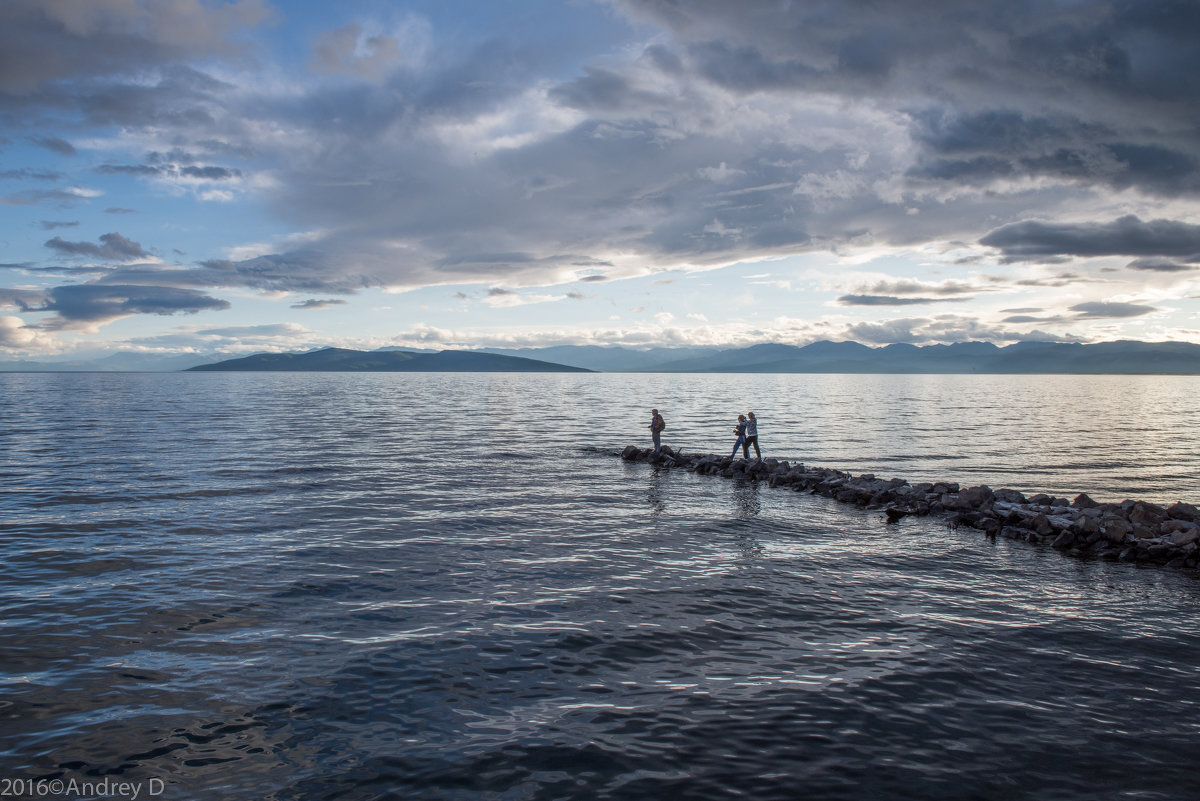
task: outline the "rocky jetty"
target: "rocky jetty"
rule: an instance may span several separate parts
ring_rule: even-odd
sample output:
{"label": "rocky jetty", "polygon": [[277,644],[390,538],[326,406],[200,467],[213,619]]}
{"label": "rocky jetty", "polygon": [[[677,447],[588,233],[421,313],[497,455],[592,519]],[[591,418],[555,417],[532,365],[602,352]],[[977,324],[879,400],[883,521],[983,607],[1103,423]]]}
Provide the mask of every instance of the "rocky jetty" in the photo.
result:
{"label": "rocky jetty", "polygon": [[1046,545],[1070,554],[1191,569],[1200,567],[1200,510],[1182,501],[1166,507],[1149,502],[1128,500],[1118,503],[1098,503],[1083,493],[1071,499],[1039,494],[1029,496],[1013,489],[992,489],[988,486],[962,487],[956,482],[910,483],[901,478],[882,479],[870,474],[856,476],[842,471],[769,458],[748,460],[716,455],[687,454],[664,446],[660,453],[630,445],[619,454],[625,460],[693,471],[700,474],[765,482],[769,486],[816,494],[861,507],[881,511],[892,524],[909,515],[945,515],[951,525],[975,527],[989,535]]}

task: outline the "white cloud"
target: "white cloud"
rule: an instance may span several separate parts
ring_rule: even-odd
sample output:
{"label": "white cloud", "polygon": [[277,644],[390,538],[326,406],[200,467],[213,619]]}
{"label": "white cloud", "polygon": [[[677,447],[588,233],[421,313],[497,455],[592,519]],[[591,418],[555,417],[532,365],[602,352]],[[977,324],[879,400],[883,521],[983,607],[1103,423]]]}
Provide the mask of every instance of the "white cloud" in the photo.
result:
{"label": "white cloud", "polygon": [[16,350],[47,350],[55,347],[59,344],[54,338],[30,326],[21,318],[14,316],[0,316],[0,348]]}

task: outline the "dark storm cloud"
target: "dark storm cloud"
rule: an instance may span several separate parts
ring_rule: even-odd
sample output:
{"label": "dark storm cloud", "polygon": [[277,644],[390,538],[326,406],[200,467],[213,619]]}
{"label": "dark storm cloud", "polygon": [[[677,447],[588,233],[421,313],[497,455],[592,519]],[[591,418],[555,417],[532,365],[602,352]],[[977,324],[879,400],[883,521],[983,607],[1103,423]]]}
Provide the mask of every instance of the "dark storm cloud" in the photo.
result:
{"label": "dark storm cloud", "polygon": [[185,166],[179,171],[183,176],[187,177],[218,181],[240,178],[242,174],[240,170],[216,166]]}
{"label": "dark storm cloud", "polygon": [[44,170],[34,170],[26,168],[15,169],[0,171],[0,178],[11,180],[27,180],[50,181],[58,180],[62,178],[62,174],[57,172]]}
{"label": "dark storm cloud", "polygon": [[140,244],[129,239],[115,232],[99,236],[100,245],[88,242],[70,242],[57,237],[45,242],[45,246],[64,256],[89,256],[110,261],[126,261],[136,259],[147,258],[151,255],[145,251]]}
{"label": "dark storm cloud", "polygon": [[229,36],[242,26],[258,24],[267,18],[266,4],[257,0],[241,0],[216,6],[195,0],[180,0],[168,3],[132,3],[121,0],[91,0],[87,2],[49,3],[42,0],[7,0],[0,4],[0,93],[31,93],[42,84],[81,75],[125,73],[200,56],[235,52]]}
{"label": "dark storm cloud", "polygon": [[66,330],[100,324],[136,314],[169,315],[230,308],[229,303],[194,290],[154,286],[117,286],[86,284],[55,287],[41,292],[0,291],[0,303],[7,301],[27,313],[54,313],[55,317],[35,327],[45,330]]}
{"label": "dark storm cloud", "polygon": [[668,97],[640,90],[633,86],[628,78],[608,69],[587,68],[585,76],[551,89],[550,95],[559,102],[578,109],[590,111],[628,109],[637,106],[661,106],[670,104]]}
{"label": "dark storm cloud", "polygon": [[[757,53],[755,58],[771,66],[752,71],[763,75],[760,86],[778,81],[778,66],[800,59],[827,79],[867,78],[879,87],[888,81],[903,83],[940,76],[948,81],[947,92],[982,81],[1026,81],[1042,91],[1057,92],[1064,81],[1128,93],[1152,93],[1157,99],[1172,100],[1198,97],[1200,89],[1185,76],[1194,75],[1200,63],[1194,43],[1200,35],[1200,18],[1194,4],[1172,0],[1123,0],[1114,3],[1084,2],[1051,5],[1032,2],[917,0],[900,5],[830,0],[810,0],[782,5],[775,0],[747,0],[734,4],[718,0],[693,0],[685,4],[656,0],[610,0],[614,6],[670,29],[681,41],[697,43],[721,42]],[[735,60],[746,62],[749,57],[741,52]]]}
{"label": "dark storm cloud", "polygon": [[1132,270],[1156,272],[1179,272],[1190,271],[1200,269],[1200,266],[1189,264],[1184,264],[1174,261],[1164,259],[1148,258],[1136,259],[1125,266]]}
{"label": "dark storm cloud", "polygon": [[49,203],[62,207],[69,207],[77,205],[85,201],[85,197],[77,192],[67,189],[53,189],[49,190],[24,190],[8,196],[0,196],[0,205],[22,206]]}
{"label": "dark storm cloud", "polygon": [[979,243],[1000,249],[1008,261],[1031,260],[1057,256],[1130,256],[1195,258],[1200,252],[1200,225],[1162,219],[1144,222],[1136,216],[1129,215],[1107,223],[1052,223],[1037,221],[1026,221],[1001,227],[984,236]]}
{"label": "dark storm cloud", "polygon": [[345,305],[347,301],[339,299],[328,299],[322,300],[314,299],[310,299],[299,303],[291,305],[291,308],[303,310],[317,310],[329,308],[338,305]]}
{"label": "dark storm cloud", "polygon": [[711,0],[676,5],[654,0],[611,0],[637,18],[648,18],[675,32],[694,68],[708,79],[736,92],[817,90],[894,97],[912,116],[912,136],[926,150],[907,173],[914,179],[952,183],[982,184],[1022,175],[1081,180],[1169,195],[1200,192],[1200,146],[1192,132],[1200,119],[1200,83],[1188,78],[1200,70],[1196,5],[1175,0],[1127,0],[1117,3],[1083,2],[1066,5],[928,0],[895,6],[868,3],[794,2],[782,8],[772,0],[755,0],[734,4]]}
{"label": "dark storm cloud", "polygon": [[[373,284],[364,276],[348,277],[326,269],[324,261],[310,253],[291,253],[239,261],[217,260],[204,261],[193,267],[166,266],[152,263],[136,263],[117,266],[93,265],[80,268],[55,266],[37,269],[56,274],[83,274],[97,276],[91,283],[97,286],[138,286],[189,289],[241,288],[272,292],[327,292],[351,294]],[[119,249],[111,238],[102,247],[87,243],[59,242],[63,255],[116,256]],[[137,257],[132,255],[140,246],[121,237],[130,256],[112,260],[124,260]]]}
{"label": "dark storm cloud", "polygon": [[870,295],[842,295],[837,300],[838,304],[846,306],[889,306],[918,305],[956,300],[952,298],[937,298],[905,297]]}
{"label": "dark storm cloud", "polygon": [[1065,318],[1057,317],[1041,317],[1030,315],[1014,315],[1002,318],[1002,322],[1013,324],[1040,323],[1055,323],[1065,321]]}
{"label": "dark storm cloud", "polygon": [[939,296],[950,296],[969,295],[990,290],[988,286],[978,286],[959,281],[948,281],[938,284],[933,284],[912,280],[900,280],[896,281],[881,281],[861,289],[864,294],[876,294],[911,295],[931,294]]}
{"label": "dark storm cloud", "polygon": [[915,115],[917,126],[913,134],[927,151],[907,175],[914,178],[984,184],[999,179],[1020,176],[1040,176],[1091,181],[1120,189],[1135,187],[1151,192],[1169,195],[1192,193],[1200,188],[1200,162],[1192,142],[1145,143],[1120,141],[1121,133],[1106,126],[1075,118],[1035,116],[1012,110],[990,110],[973,114],[957,114],[943,110]]}
{"label": "dark storm cloud", "polygon": [[1127,318],[1140,316],[1157,311],[1155,307],[1132,303],[1116,302],[1089,302],[1072,305],[1069,310],[1079,312],[1081,317],[1092,318]]}
{"label": "dark storm cloud", "polygon": [[[420,77],[399,71],[382,87],[327,87],[286,112],[318,141],[336,142],[320,164],[302,159],[279,173],[278,209],[299,219],[352,224],[358,239],[319,243],[326,254],[372,252],[379,240],[404,239],[415,258],[373,274],[383,283],[473,280],[551,272],[560,266],[548,253],[638,253],[648,265],[688,262],[699,265],[855,243],[906,244],[970,231],[990,215],[1008,214],[1002,195],[986,193],[905,213],[905,194],[1039,177],[1052,204],[1077,191],[1125,189],[1176,196],[1200,193],[1200,145],[1192,134],[1200,118],[1181,84],[1151,103],[1137,82],[1156,80],[1145,68],[1143,41],[1161,36],[1163,57],[1185,59],[1189,44],[1132,6],[1084,2],[1050,10],[1037,4],[916,2],[899,9],[877,4],[818,2],[614,2],[615,6],[670,32],[626,64],[586,65],[578,76],[548,89],[549,100],[584,115],[575,125],[519,145],[466,154],[471,163],[414,135],[430,120],[470,120],[504,109],[529,77],[520,58],[491,74],[514,50],[509,46],[481,47]],[[852,104],[870,96],[891,114],[876,132],[848,120],[835,123],[835,134],[809,139],[807,130],[830,130],[831,123],[801,102],[808,96],[834,97]],[[755,114],[785,118],[777,127],[749,125]],[[905,293],[860,291],[851,294],[906,298]],[[877,194],[891,182],[895,198]],[[397,141],[397,126],[415,136]],[[1037,52],[1052,41],[1055,54]]]}
{"label": "dark storm cloud", "polygon": [[182,271],[182,274],[202,285],[217,287],[245,287],[267,291],[326,292],[352,294],[360,290],[380,285],[377,280],[365,274],[348,272],[337,268],[336,259],[314,251],[293,251],[280,254],[270,254],[240,261],[210,260],[200,262],[201,269]]}
{"label": "dark storm cloud", "polygon": [[215,166],[204,166],[188,165],[180,167],[176,165],[117,165],[108,164],[95,167],[95,172],[100,174],[119,175],[123,174],[143,177],[178,176],[215,181],[232,180],[242,177],[242,172],[238,169]]}
{"label": "dark storm cloud", "polygon": [[34,144],[57,154],[67,156],[73,156],[78,153],[72,144],[56,136],[41,136],[39,137],[30,137],[30,141]]}
{"label": "dark storm cloud", "polygon": [[95,170],[98,174],[111,175],[154,176],[161,174],[162,168],[156,166],[146,165],[117,165],[107,164],[96,167]]}

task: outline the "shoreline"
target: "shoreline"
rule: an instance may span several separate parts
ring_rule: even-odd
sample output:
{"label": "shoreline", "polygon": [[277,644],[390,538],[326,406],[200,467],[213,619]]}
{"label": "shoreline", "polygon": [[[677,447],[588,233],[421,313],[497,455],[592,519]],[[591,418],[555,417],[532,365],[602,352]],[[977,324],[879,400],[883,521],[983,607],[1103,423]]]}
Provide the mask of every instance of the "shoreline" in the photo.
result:
{"label": "shoreline", "polygon": [[831,468],[807,466],[773,458],[749,460],[709,454],[687,454],[664,445],[658,455],[652,449],[629,445],[617,454],[625,461],[646,463],[660,467],[685,469],[699,474],[766,482],[769,486],[820,495],[861,508],[883,512],[889,525],[909,516],[945,515],[952,526],[968,526],[993,536],[1050,546],[1068,555],[1158,565],[1185,570],[1200,568],[1200,508],[1179,501],[1168,507],[1145,501],[1125,500],[1119,503],[1098,503],[1082,492],[1071,500],[1042,493],[1029,495],[1010,489],[993,490],[985,485],[963,488],[956,482],[924,482],[913,485],[901,478],[881,479],[872,474],[855,475]]}

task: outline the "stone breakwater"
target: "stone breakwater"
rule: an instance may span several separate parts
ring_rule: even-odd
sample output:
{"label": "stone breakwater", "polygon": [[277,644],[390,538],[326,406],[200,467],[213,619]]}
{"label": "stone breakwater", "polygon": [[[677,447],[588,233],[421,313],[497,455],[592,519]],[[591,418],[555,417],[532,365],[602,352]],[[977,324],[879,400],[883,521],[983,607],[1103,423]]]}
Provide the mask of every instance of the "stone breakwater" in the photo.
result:
{"label": "stone breakwater", "polygon": [[619,454],[623,459],[671,468],[682,468],[700,474],[765,482],[770,486],[817,494],[865,508],[883,511],[889,524],[911,515],[947,515],[950,525],[975,527],[989,535],[1046,545],[1073,555],[1158,564],[1184,569],[1200,567],[1200,511],[1194,505],[1179,502],[1167,507],[1148,502],[1128,500],[1117,503],[1098,503],[1083,493],[1072,499],[980,486],[963,488],[957,483],[943,481],[912,484],[900,478],[880,479],[871,474],[856,476],[846,472],[770,458],[749,460],[717,455],[686,454],[664,446],[659,454],[630,445]]}

